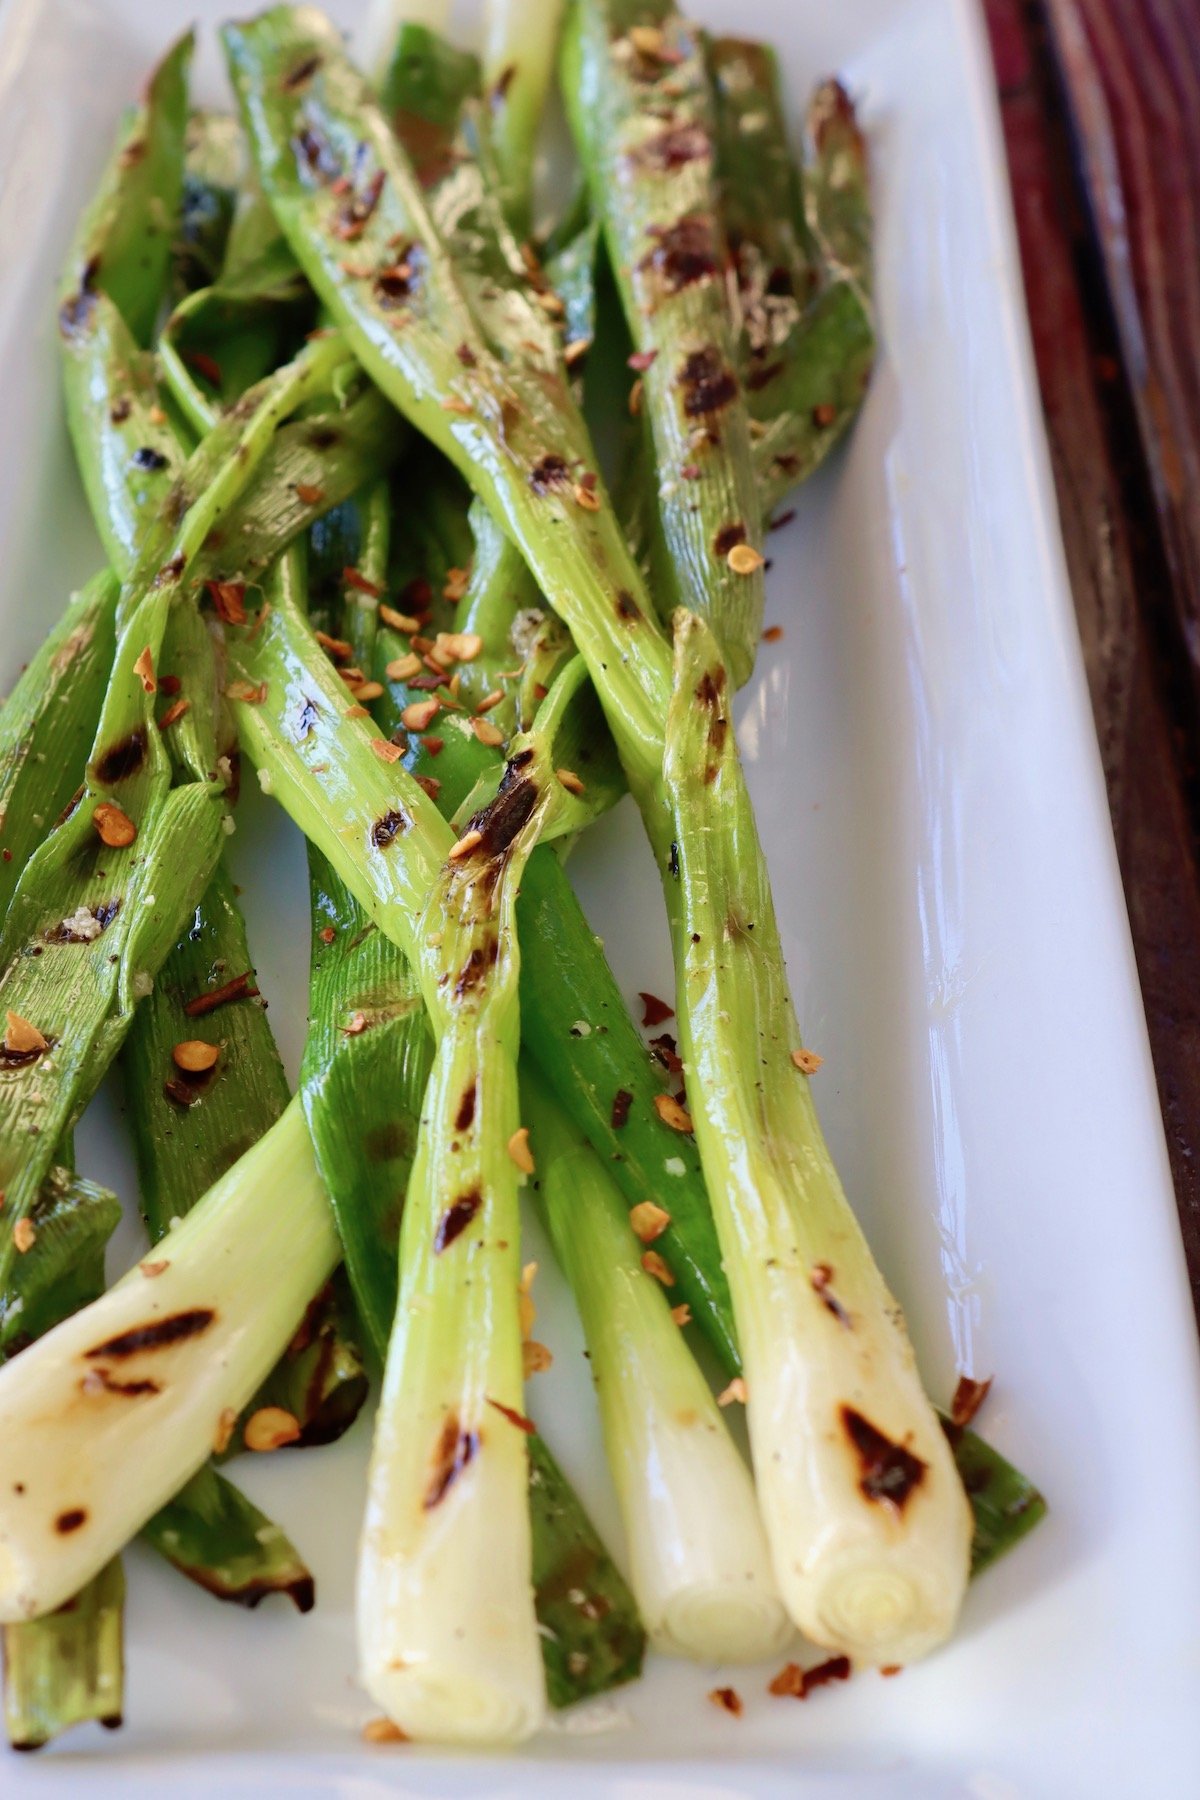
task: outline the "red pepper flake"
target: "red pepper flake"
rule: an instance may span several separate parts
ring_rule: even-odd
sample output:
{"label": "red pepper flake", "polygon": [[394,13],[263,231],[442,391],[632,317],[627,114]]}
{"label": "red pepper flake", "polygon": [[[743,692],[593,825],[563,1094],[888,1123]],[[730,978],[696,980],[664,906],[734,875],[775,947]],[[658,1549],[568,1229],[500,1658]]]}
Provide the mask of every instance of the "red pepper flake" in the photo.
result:
{"label": "red pepper flake", "polygon": [[780,625],[774,625],[769,627],[762,632],[762,641],[766,643],[775,643],[783,639],[784,633],[784,628]]}
{"label": "red pepper flake", "polygon": [[952,1424],[960,1429],[966,1427],[972,1422],[989,1393],[992,1383],[992,1377],[979,1381],[965,1375],[959,1379],[952,1402],[951,1413]]}
{"label": "red pepper flake", "polygon": [[457,358],[463,366],[470,368],[476,367],[477,358],[474,352],[468,344],[464,342],[458,345],[456,351]]}
{"label": "red pepper flake", "polygon": [[324,500],[324,491],[321,487],[306,483],[294,483],[294,489],[299,500],[306,506],[317,506]]}
{"label": "red pepper flake", "polygon": [[641,1021],[643,1028],[652,1028],[675,1016],[674,1008],[650,992],[640,991],[638,995],[643,1005],[643,1017]]}
{"label": "red pepper flake", "polygon": [[639,373],[643,373],[651,367],[658,354],[657,348],[644,351],[637,351],[629,355],[627,359],[627,367]]}
{"label": "red pepper flake", "polygon": [[187,1017],[199,1017],[211,1012],[225,1004],[245,998],[256,997],[260,994],[253,981],[253,970],[248,970],[217,987],[203,992],[185,1004],[183,1010]]}
{"label": "red pepper flake", "polygon": [[331,945],[334,941],[336,937],[336,929],[332,926],[326,926],[321,929],[319,934],[321,941],[327,945]]}
{"label": "red pepper flake", "polygon": [[789,508],[783,512],[768,519],[767,524],[767,530],[772,531],[781,529],[796,517],[796,508]]}
{"label": "red pepper flake", "polygon": [[892,1678],[903,1672],[903,1665],[893,1664],[881,1666],[879,1670],[880,1675],[885,1678]]}
{"label": "red pepper flake", "polygon": [[536,1432],[536,1427],[532,1421],[520,1412],[489,1396],[487,1402],[492,1407],[519,1430],[526,1434],[531,1435]]}
{"label": "red pepper flake", "polygon": [[444,746],[444,739],[435,735],[425,735],[420,740],[424,748],[430,756],[435,757],[440,754]]}
{"label": "red pepper flake", "polygon": [[699,466],[692,461],[681,466],[680,471],[681,478],[687,480],[696,480],[700,478],[702,472]]}
{"label": "red pepper flake", "polygon": [[179,694],[182,687],[182,682],[179,676],[171,674],[159,677],[159,692],[168,698]]}
{"label": "red pepper flake", "polygon": [[418,786],[428,795],[430,799],[436,802],[442,785],[441,781],[436,778],[426,775],[418,774],[414,778]]}
{"label": "red pepper flake", "polygon": [[265,681],[256,685],[242,679],[237,679],[227,685],[225,691],[226,697],[234,701],[250,704],[261,704],[267,697],[268,687]]}
{"label": "red pepper flake", "polygon": [[200,350],[183,350],[181,359],[214,386],[220,387],[222,383],[222,372],[220,366],[212,356]]}
{"label": "red pepper flake", "polygon": [[369,741],[371,751],[383,762],[391,764],[399,761],[404,753],[401,747],[383,738],[373,738]]}
{"label": "red pepper flake", "polygon": [[334,661],[348,662],[353,653],[352,646],[348,641],[334,637],[318,628],[314,633],[317,642]]}
{"label": "red pepper flake", "polygon": [[822,403],[815,406],[812,410],[812,418],[814,425],[820,429],[827,429],[835,422],[837,415],[836,407],[829,403]]}
{"label": "red pepper flake", "polygon": [[353,1013],[347,1025],[340,1028],[342,1034],[347,1036],[360,1035],[365,1032],[368,1027],[368,1021],[365,1013],[360,1010]]}
{"label": "red pepper flake", "polygon": [[165,731],[180,718],[189,711],[191,702],[186,698],[179,698],[167,707],[156,723],[160,732]]}
{"label": "red pepper flake", "polygon": [[247,615],[244,602],[246,589],[245,582],[235,581],[207,580],[205,584],[219,617],[227,624],[237,627],[245,624]]}
{"label": "red pepper flake", "polygon": [[450,1414],[444,1422],[434,1454],[430,1477],[423,1500],[424,1510],[431,1510],[441,1502],[453,1483],[467,1466],[479,1447],[479,1435],[474,1432],[461,1431],[457,1416]]}
{"label": "red pepper flake", "polygon": [[626,1124],[632,1103],[633,1095],[627,1090],[619,1089],[614,1096],[611,1111],[611,1122],[613,1129],[622,1129]]}
{"label": "red pepper flake", "polygon": [[684,1072],[684,1065],[678,1054],[676,1041],[669,1033],[664,1033],[657,1037],[649,1040],[649,1046],[655,1057],[671,1075],[682,1076]]}
{"label": "red pepper flake", "polygon": [[710,1702],[734,1717],[741,1717],[744,1709],[742,1700],[736,1689],[729,1687],[719,1687],[711,1690],[707,1696]]}
{"label": "red pepper flake", "polygon": [[374,598],[379,599],[384,592],[384,588],[362,575],[357,568],[350,566],[345,566],[342,571],[342,583]]}
{"label": "red pepper flake", "polygon": [[157,683],[154,671],[153,652],[148,644],[141,652],[135,661],[133,666],[135,674],[139,677],[144,691],[148,694],[156,692],[157,688]]}
{"label": "red pepper flake", "polygon": [[775,1696],[793,1697],[804,1701],[814,1689],[834,1682],[848,1679],[851,1673],[850,1659],[844,1655],[832,1657],[808,1670],[793,1662],[786,1664],[768,1685],[768,1692]]}

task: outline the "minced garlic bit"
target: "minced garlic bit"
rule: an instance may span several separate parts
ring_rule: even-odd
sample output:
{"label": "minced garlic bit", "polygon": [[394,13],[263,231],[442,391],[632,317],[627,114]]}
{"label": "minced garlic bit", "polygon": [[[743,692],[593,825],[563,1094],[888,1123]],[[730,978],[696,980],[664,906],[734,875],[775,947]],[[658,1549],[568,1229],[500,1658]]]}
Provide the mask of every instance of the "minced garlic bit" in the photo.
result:
{"label": "minced garlic bit", "polygon": [[215,1066],[220,1054],[219,1046],[200,1040],[185,1040],[174,1045],[172,1052],[172,1058],[178,1068],[187,1073],[198,1073],[206,1071]]}
{"label": "minced garlic bit", "polygon": [[157,688],[157,682],[155,678],[153,656],[151,648],[148,644],[141,652],[135,661],[133,667],[141,682],[144,690],[148,695],[154,693]]}
{"label": "minced garlic bit", "polygon": [[448,666],[454,662],[467,662],[475,660],[481,653],[483,646],[483,639],[476,633],[438,632],[432,654],[435,660]]}
{"label": "minced garlic bit", "polygon": [[523,1344],[523,1373],[526,1378],[549,1369],[553,1362],[553,1355],[547,1346],[531,1339]]}
{"label": "minced garlic bit", "polygon": [[691,1132],[693,1128],[691,1116],[684,1106],[670,1094],[660,1094],[655,1096],[654,1103],[655,1109],[662,1121],[673,1129],[683,1133]]}
{"label": "minced garlic bit", "polygon": [[808,1049],[800,1048],[790,1053],[792,1063],[801,1072],[807,1075],[811,1075],[822,1066],[824,1060],[822,1056]]}
{"label": "minced garlic bit", "polygon": [[21,1218],[14,1223],[12,1230],[12,1240],[14,1247],[18,1254],[25,1254],[32,1248],[37,1236],[36,1228],[28,1218]]}
{"label": "minced garlic bit", "polygon": [[630,1211],[629,1216],[630,1224],[635,1234],[642,1243],[650,1244],[664,1233],[671,1223],[671,1214],[651,1200],[646,1200],[635,1205]]}
{"label": "minced garlic bit", "polygon": [[294,1415],[281,1407],[269,1406],[259,1409],[251,1415],[245,1426],[243,1440],[248,1451],[267,1452],[296,1441],[301,1435],[300,1425]]}
{"label": "minced garlic bit", "polygon": [[729,567],[734,573],[741,575],[750,575],[763,566],[765,560],[761,553],[748,544],[741,543],[733,546],[728,553],[726,561]]}
{"label": "minced garlic bit", "polygon": [[566,768],[561,768],[556,771],[557,779],[563,788],[573,795],[580,796],[586,792],[585,784],[575,772]]}
{"label": "minced garlic bit", "polygon": [[170,1266],[169,1261],[164,1259],[141,1262],[138,1266],[140,1273],[146,1278],[156,1278],[165,1272]]}
{"label": "minced garlic bit", "polygon": [[521,1127],[511,1135],[507,1145],[508,1154],[513,1163],[525,1174],[533,1174],[535,1170],[535,1162],[529,1146],[529,1131],[527,1127]]}
{"label": "minced garlic bit", "polygon": [[691,1306],[685,1302],[675,1307],[671,1308],[671,1316],[677,1326],[682,1327],[692,1322]]}
{"label": "minced garlic bit", "polygon": [[401,747],[384,738],[373,738],[369,740],[372,753],[380,760],[389,764],[393,764],[399,760],[403,754]]}
{"label": "minced garlic bit", "polygon": [[722,1392],[717,1396],[717,1406],[726,1407],[735,1403],[745,1404],[747,1397],[747,1388],[744,1378],[738,1376],[733,1378]]}
{"label": "minced garlic bit", "polygon": [[6,1025],[3,1042],[4,1049],[10,1053],[25,1054],[44,1051],[49,1048],[48,1040],[35,1025],[9,1009],[6,1013]]}
{"label": "minced garlic bit", "polygon": [[719,1687],[710,1691],[707,1697],[715,1705],[734,1717],[740,1717],[744,1710],[742,1700],[736,1689],[729,1687]]}
{"label": "minced garlic bit", "polygon": [[364,1741],[371,1743],[401,1743],[410,1741],[408,1735],[393,1721],[386,1717],[380,1716],[369,1720],[363,1725],[361,1734]]}
{"label": "minced garlic bit", "polygon": [[496,726],[484,718],[476,718],[470,722],[473,734],[481,744],[491,747],[498,747],[504,743],[504,733]]}
{"label": "minced garlic bit", "polygon": [[125,847],[133,843],[137,836],[137,826],[115,803],[101,802],[95,808],[92,815],[93,824],[101,840],[106,846],[116,848]]}
{"label": "minced garlic bit", "polygon": [[411,703],[402,710],[401,722],[408,731],[421,732],[427,730],[440,709],[440,702],[432,696],[428,699]]}
{"label": "minced garlic bit", "polygon": [[675,1286],[675,1277],[660,1254],[652,1250],[647,1250],[641,1256],[641,1266],[645,1272],[667,1288]]}
{"label": "minced garlic bit", "polygon": [[412,651],[387,663],[385,672],[389,680],[406,682],[419,673],[422,667],[421,658]]}
{"label": "minced garlic bit", "polygon": [[483,833],[477,829],[471,829],[453,845],[448,853],[448,860],[457,861],[471,854],[483,840]]}
{"label": "minced garlic bit", "polygon": [[212,1443],[213,1452],[218,1455],[223,1454],[230,1443],[237,1419],[237,1411],[227,1406],[220,1413],[214,1433]]}

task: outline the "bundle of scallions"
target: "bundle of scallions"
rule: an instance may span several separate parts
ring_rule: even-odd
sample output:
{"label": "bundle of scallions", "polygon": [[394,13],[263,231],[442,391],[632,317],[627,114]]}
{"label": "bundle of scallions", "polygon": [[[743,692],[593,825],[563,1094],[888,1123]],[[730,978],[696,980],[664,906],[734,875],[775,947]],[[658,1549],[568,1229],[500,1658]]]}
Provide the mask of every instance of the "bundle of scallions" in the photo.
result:
{"label": "bundle of scallions", "polygon": [[[186,38],[156,68],[73,239],[57,311],[69,426],[105,557],[0,711],[0,1591],[9,1740],[31,1748],[76,1722],[122,1715],[122,1549],[135,1535],[219,1598],[315,1597],[302,1554],[217,1467],[234,1454],[331,1441],[380,1375],[356,1604],[361,1681],[398,1736],[463,1743],[523,1740],[557,1707],[637,1677],[645,1645],[707,1665],[777,1658],[798,1630],[818,1652],[884,1666],[920,1657],[952,1632],[968,1578],[1038,1519],[1037,1491],[967,1429],[975,1388],[942,1421],[924,1394],[903,1324],[843,1193],[817,1118],[730,712],[761,638],[764,520],[850,427],[872,368],[866,151],[846,92],[830,81],[811,100],[803,165],[790,153],[775,61],[762,44],[707,36],[658,0],[494,1],[482,61],[421,25],[393,23],[372,83],[319,11],[281,6],[221,33],[235,110],[193,110]],[[224,857],[243,762],[309,839],[312,931],[310,1026],[297,1093],[289,1096]],[[628,791],[657,857],[675,949],[675,1030],[645,1043],[570,887],[564,856],[575,838]],[[546,1363],[521,1250],[520,1189],[538,1209],[581,1315],[625,1544],[614,1561],[533,1425],[531,1381]],[[119,1203],[73,1170],[72,1128],[115,1058],[122,1059],[149,1247],[107,1291],[102,1258]],[[579,177],[552,227],[535,230],[529,175],[555,56]],[[746,1408],[750,1463],[729,1431],[730,1406]]]}

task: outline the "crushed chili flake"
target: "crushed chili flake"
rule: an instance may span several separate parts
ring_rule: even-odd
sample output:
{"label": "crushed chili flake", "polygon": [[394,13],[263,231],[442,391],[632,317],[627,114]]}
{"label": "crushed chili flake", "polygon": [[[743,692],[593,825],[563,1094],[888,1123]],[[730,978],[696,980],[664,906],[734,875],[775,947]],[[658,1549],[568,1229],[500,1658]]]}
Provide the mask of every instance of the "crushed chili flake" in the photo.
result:
{"label": "crushed chili flake", "polygon": [[969,1426],[987,1397],[992,1384],[992,1377],[980,1381],[965,1375],[958,1380],[951,1408],[951,1420],[953,1425],[961,1429]]}
{"label": "crushed chili flake", "polygon": [[645,1272],[666,1287],[674,1287],[675,1278],[662,1256],[656,1251],[648,1250],[642,1253],[641,1266]]}
{"label": "crushed chili flake", "polygon": [[477,715],[481,715],[491,710],[504,699],[503,690],[494,689],[477,704],[474,710]]}
{"label": "crushed chili flake", "polygon": [[652,993],[645,991],[638,991],[638,997],[642,1003],[643,1009],[642,1028],[652,1028],[675,1016],[675,1009]]}
{"label": "crushed chili flake", "polygon": [[685,1069],[682,1060],[678,1055],[676,1040],[668,1033],[664,1033],[649,1040],[649,1046],[655,1057],[670,1074],[681,1077]]}
{"label": "crushed chili flake", "polygon": [[536,1317],[536,1311],[532,1297],[532,1288],[538,1267],[537,1261],[531,1261],[523,1267],[518,1290],[518,1302],[520,1327],[523,1340],[529,1340]]}
{"label": "crushed chili flake", "polygon": [[182,686],[181,678],[177,675],[170,674],[159,677],[159,690],[164,696],[169,697],[179,694]]}
{"label": "crushed chili flake", "polygon": [[390,1718],[381,1716],[365,1721],[361,1733],[363,1740],[369,1743],[405,1743],[411,1741],[406,1733]]}
{"label": "crushed chili flake", "polygon": [[645,351],[635,351],[627,357],[627,367],[639,373],[643,373],[649,369],[658,355],[658,350],[653,348]]}
{"label": "crushed chili flake", "polygon": [[360,703],[381,697],[384,691],[382,684],[374,680],[367,680],[355,684],[351,690],[353,698]]}
{"label": "crushed chili flake", "polygon": [[348,662],[353,653],[352,645],[346,640],[335,637],[319,629],[314,631],[314,636],[317,642],[334,661]]}
{"label": "crushed chili flake", "polygon": [[813,422],[819,429],[826,429],[835,422],[837,415],[837,410],[835,406],[829,403],[822,403],[815,406],[812,411]]}
{"label": "crushed chili flake", "polygon": [[780,529],[792,521],[796,515],[796,508],[789,508],[783,512],[768,519],[766,528],[771,531]]}
{"label": "crushed chili flake", "polygon": [[774,625],[765,629],[762,633],[762,641],[766,643],[775,643],[781,641],[784,635],[784,628],[780,625]]}
{"label": "crushed chili flake", "polygon": [[673,1096],[665,1094],[655,1096],[654,1103],[655,1109],[660,1119],[673,1129],[682,1133],[689,1133],[694,1129],[689,1111]]}
{"label": "crushed chili flake", "polygon": [[508,1155],[517,1168],[526,1174],[533,1174],[535,1170],[535,1162],[529,1146],[529,1131],[527,1127],[521,1127],[512,1134],[508,1141],[507,1148]]}
{"label": "crushed chili flake", "polygon": [[40,1054],[49,1048],[49,1042],[39,1029],[29,1021],[10,1009],[6,1013],[6,1025],[3,1041],[4,1051],[19,1055]]}
{"label": "crushed chili flake", "polygon": [[631,1092],[620,1088],[614,1096],[611,1111],[611,1124],[613,1128],[618,1130],[624,1127],[628,1119],[633,1097]]}
{"label": "crushed chili flake", "polygon": [[474,661],[480,654],[483,647],[482,637],[475,633],[461,632],[438,632],[432,655],[447,666],[454,661]]}
{"label": "crushed chili flake", "polygon": [[733,1378],[717,1397],[717,1405],[723,1408],[735,1403],[745,1404],[747,1399],[747,1387],[744,1378],[738,1376]]}
{"label": "crushed chili flake", "polygon": [[206,352],[199,350],[185,350],[181,352],[183,361],[213,385],[220,388],[222,381],[222,371],[216,359]]}
{"label": "crushed chili flake", "polygon": [[255,1411],[247,1421],[243,1434],[245,1449],[255,1452],[268,1452],[297,1441],[301,1435],[300,1423],[292,1413],[278,1406],[266,1406]]}
{"label": "crushed chili flake", "polygon": [[595,513],[601,510],[601,499],[593,487],[586,486],[582,480],[573,487],[573,497],[577,505],[585,510]]}
{"label": "crushed chili flake", "polygon": [[457,861],[469,856],[483,841],[483,832],[477,829],[470,829],[451,848],[448,853],[448,860]]}
{"label": "crushed chili flake", "polygon": [[421,740],[423,747],[432,758],[440,754],[444,747],[444,739],[435,735],[425,735]]}
{"label": "crushed chili flake", "polygon": [[347,565],[342,569],[342,582],[347,585],[375,599],[379,599],[385,590],[360,572],[357,568]]}
{"label": "crushed chili flake", "polygon": [[406,634],[411,634],[419,629],[421,621],[415,616],[398,611],[390,606],[381,603],[378,612],[381,622],[393,629]]}
{"label": "crushed chili flake", "polygon": [[414,653],[410,652],[405,655],[387,662],[385,672],[389,680],[407,682],[419,673],[422,666],[421,659]]}
{"label": "crushed chili flake", "polygon": [[682,1327],[692,1322],[691,1306],[685,1302],[671,1309],[671,1316],[677,1326]]}
{"label": "crushed chili flake", "polygon": [[822,1056],[806,1048],[802,1048],[791,1051],[790,1055],[793,1065],[801,1072],[807,1075],[815,1073],[823,1064],[824,1060]]}
{"label": "crushed chili flake", "polygon": [[210,579],[204,583],[219,617],[227,624],[234,626],[244,625],[247,617],[245,606],[246,583],[239,581]]}
{"label": "crushed chili flake", "polygon": [[106,846],[116,848],[126,847],[134,842],[137,836],[137,826],[121,809],[111,802],[101,802],[95,808],[92,815],[92,822],[101,840]]}
{"label": "crushed chili flake", "polygon": [[145,1261],[139,1264],[139,1271],[144,1277],[149,1279],[156,1278],[165,1272],[170,1265],[168,1259]]}
{"label": "crushed chili flake", "polygon": [[346,709],[342,717],[349,719],[365,718],[369,716],[369,712],[368,708],[357,702]]}
{"label": "crushed chili flake", "polygon": [[212,1443],[213,1454],[222,1455],[229,1446],[237,1419],[237,1413],[233,1408],[227,1407],[220,1412],[214,1433]]}
{"label": "crushed chili flake", "polygon": [[586,791],[585,782],[573,771],[566,768],[556,769],[556,776],[563,789],[576,796],[582,796]]}
{"label": "crushed chili flake", "polygon": [[191,703],[188,698],[181,698],[174,701],[165,710],[156,722],[159,732],[165,731],[189,711]]}
{"label": "crushed chili flake", "polygon": [[666,1231],[671,1223],[671,1214],[651,1200],[645,1200],[634,1205],[629,1212],[630,1225],[638,1239],[645,1244],[652,1243]]}
{"label": "crushed chili flake", "polygon": [[172,1058],[177,1067],[187,1073],[202,1073],[214,1067],[220,1056],[219,1046],[200,1040],[185,1040],[173,1045]]}
{"label": "crushed chili flake", "polygon": [[498,747],[504,743],[504,733],[496,726],[484,718],[476,718],[471,721],[471,728],[476,739],[482,744],[489,747]]}
{"label": "crushed chili flake", "polygon": [[590,340],[586,338],[577,338],[566,344],[563,350],[563,360],[567,367],[571,368],[585,356],[590,346]]}
{"label": "crushed chili flake", "polygon": [[460,416],[468,417],[472,415],[472,408],[470,404],[457,397],[451,396],[442,399],[440,404],[442,410]]}
{"label": "crushed chili flake", "polygon": [[680,471],[681,478],[687,480],[696,480],[700,478],[702,472],[699,466],[692,461],[681,466]]}
{"label": "crushed chili flake", "polygon": [[774,1696],[791,1697],[804,1700],[816,1689],[834,1682],[849,1679],[851,1672],[850,1658],[844,1655],[836,1655],[806,1670],[795,1663],[786,1664],[768,1685],[768,1692]]}
{"label": "crushed chili flake", "polygon": [[419,733],[425,731],[439,711],[441,704],[437,698],[431,697],[425,700],[412,702],[404,708],[401,714],[401,721],[405,729]]}
{"label": "crushed chili flake", "polygon": [[28,1218],[21,1218],[15,1222],[12,1228],[12,1242],[17,1253],[23,1255],[29,1251],[36,1240],[37,1234],[36,1228]]}
{"label": "crushed chili flake", "polygon": [[447,571],[445,582],[442,589],[442,597],[449,602],[456,603],[462,599],[466,592],[470,581],[470,570],[461,568],[453,567]]}
{"label": "crushed chili flake", "polygon": [[741,575],[749,575],[763,567],[765,559],[753,546],[745,543],[734,544],[726,556],[727,565],[735,573]]}
{"label": "crushed chili flake", "polygon": [[369,740],[372,753],[380,760],[386,763],[393,764],[402,758],[403,752],[400,746],[394,744],[383,738],[373,738]]}
{"label": "crushed chili flake", "polygon": [[548,314],[553,317],[562,317],[565,313],[565,305],[559,296],[549,289],[540,291],[535,291],[533,297],[536,303]]}
{"label": "crushed chili flake", "polygon": [[266,698],[268,689],[266,681],[254,684],[240,678],[227,684],[224,695],[231,700],[248,704],[262,704]]}
{"label": "crushed chili flake", "polygon": [[306,506],[317,506],[324,500],[324,491],[321,487],[311,484],[298,482],[294,484],[294,489],[299,500]]}
{"label": "crushed chili flake", "polygon": [[630,387],[627,403],[629,414],[634,417],[640,416],[642,408],[644,393],[644,381],[639,376]]}
{"label": "crushed chili flake", "polygon": [[882,1677],[887,1678],[895,1677],[903,1671],[903,1665],[895,1664],[889,1664],[880,1666],[879,1673]]}
{"label": "crushed chili flake", "polygon": [[157,690],[157,684],[154,671],[153,652],[148,644],[141,652],[135,661],[133,666],[134,672],[139,678],[146,693],[151,694]]}
{"label": "crushed chili flake", "polygon": [[708,1696],[709,1701],[734,1717],[740,1717],[744,1710],[742,1700],[736,1689],[727,1686],[715,1688],[709,1692]]}
{"label": "crushed chili flake", "polygon": [[414,778],[417,784],[430,798],[436,802],[442,785],[441,781],[436,778],[418,773]]}
{"label": "crushed chili flake", "polygon": [[333,943],[337,935],[334,927],[327,925],[321,929],[319,935],[321,940],[324,944],[329,945]]}
{"label": "crushed chili flake", "polygon": [[217,987],[201,993],[185,1004],[183,1010],[187,1017],[203,1016],[225,1004],[248,997],[258,997],[259,991],[253,982],[253,971],[246,971]]}
{"label": "crushed chili flake", "polygon": [[489,1396],[486,1402],[519,1430],[528,1435],[533,1435],[536,1431],[536,1427],[532,1421],[520,1412]]}
{"label": "crushed chili flake", "polygon": [[359,1010],[352,1014],[346,1026],[339,1028],[343,1034],[349,1036],[362,1034],[368,1028],[368,1021],[366,1015],[363,1011]]}
{"label": "crushed chili flake", "polygon": [[545,1371],[552,1366],[553,1356],[548,1347],[530,1338],[523,1344],[523,1373],[526,1378]]}

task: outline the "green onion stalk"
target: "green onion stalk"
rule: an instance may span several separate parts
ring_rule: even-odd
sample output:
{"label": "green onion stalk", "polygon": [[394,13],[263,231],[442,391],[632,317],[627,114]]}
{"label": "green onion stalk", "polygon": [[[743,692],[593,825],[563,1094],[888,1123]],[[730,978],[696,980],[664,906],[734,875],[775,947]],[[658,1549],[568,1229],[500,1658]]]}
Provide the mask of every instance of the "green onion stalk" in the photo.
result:
{"label": "green onion stalk", "polygon": [[[947,1445],[913,1372],[911,1352],[835,1177],[791,1050],[798,1050],[760,850],[748,820],[729,855],[730,831],[705,808],[715,842],[701,841],[680,804],[678,741],[688,743],[693,788],[709,765],[736,799],[740,775],[722,687],[707,654],[692,686],[689,659],[670,723],[671,659],[609,503],[593,471],[587,436],[562,384],[497,361],[475,326],[402,153],[331,29],[309,9],[275,9],[248,25],[225,29],[226,52],[260,180],[300,263],[377,385],[452,459],[501,520],[564,618],[590,671],[662,870],[677,946],[681,1042],[694,1124],[711,1195],[721,1193],[721,1239],[746,1366],[750,1431],[760,1497],[779,1584],[792,1617],[820,1642],[880,1663],[913,1656],[951,1631],[967,1578],[972,1518]],[[729,937],[772,1006],[758,1017],[729,991],[724,1005],[708,1005],[714,985],[691,977],[687,946],[701,922],[710,935],[704,954],[718,970]],[[685,867],[684,842],[693,871],[715,856],[734,896],[747,881],[764,927],[742,952],[743,924],[758,921],[711,888],[703,920],[691,910],[697,882]],[[835,1320],[821,1283],[847,1246],[853,1250],[855,1301],[850,1329]],[[764,1242],[787,1252],[776,1311],[755,1322],[759,1260]],[[389,282],[396,238],[421,250],[421,281],[398,297]],[[356,262],[344,268],[344,220],[356,231]],[[562,459],[569,479],[542,480],[547,457]],[[768,1118],[757,1086],[764,1064],[770,1075]],[[822,1379],[802,1377],[819,1343]],[[715,689],[711,702],[694,692],[706,675]],[[787,1136],[772,1132],[776,1099]],[[697,627],[685,626],[680,640],[694,647]],[[816,1336],[830,1319],[842,1335]],[[344,172],[351,190],[328,191]],[[768,1208],[758,1191],[769,1175]]]}

